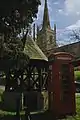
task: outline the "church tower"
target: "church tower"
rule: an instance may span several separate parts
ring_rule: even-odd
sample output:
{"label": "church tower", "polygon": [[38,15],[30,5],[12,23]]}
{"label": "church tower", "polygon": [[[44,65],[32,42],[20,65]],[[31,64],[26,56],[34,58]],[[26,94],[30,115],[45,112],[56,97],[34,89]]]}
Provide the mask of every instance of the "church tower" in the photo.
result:
{"label": "church tower", "polygon": [[54,23],[54,30],[51,29],[49,17],[48,9],[47,4],[47,0],[45,0],[44,12],[43,19],[42,28],[40,31],[38,25],[37,27],[37,41],[36,41],[41,50],[46,54],[46,53],[52,49],[54,49],[55,46],[56,48],[56,26]]}

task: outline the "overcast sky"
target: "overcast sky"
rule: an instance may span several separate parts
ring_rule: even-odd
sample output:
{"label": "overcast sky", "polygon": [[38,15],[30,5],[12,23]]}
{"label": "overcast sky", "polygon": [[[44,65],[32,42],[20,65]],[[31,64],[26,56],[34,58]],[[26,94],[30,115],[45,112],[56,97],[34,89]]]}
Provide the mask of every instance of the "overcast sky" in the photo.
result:
{"label": "overcast sky", "polygon": [[[48,2],[48,7],[50,20],[51,28],[53,28],[55,22],[57,26],[57,30],[59,34],[60,35],[64,34],[64,31],[74,29],[78,27],[80,27],[80,0],[47,0]],[[45,0],[41,0],[41,6],[39,6],[38,16],[36,21],[39,26],[42,22],[43,18],[44,4]]]}

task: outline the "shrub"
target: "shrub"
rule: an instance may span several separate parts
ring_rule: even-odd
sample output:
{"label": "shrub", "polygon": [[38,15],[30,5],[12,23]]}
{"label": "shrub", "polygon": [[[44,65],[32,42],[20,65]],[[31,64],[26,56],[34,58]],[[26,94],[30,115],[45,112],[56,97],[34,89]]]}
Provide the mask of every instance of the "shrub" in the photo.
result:
{"label": "shrub", "polygon": [[75,80],[79,82],[80,82],[80,71],[74,71]]}

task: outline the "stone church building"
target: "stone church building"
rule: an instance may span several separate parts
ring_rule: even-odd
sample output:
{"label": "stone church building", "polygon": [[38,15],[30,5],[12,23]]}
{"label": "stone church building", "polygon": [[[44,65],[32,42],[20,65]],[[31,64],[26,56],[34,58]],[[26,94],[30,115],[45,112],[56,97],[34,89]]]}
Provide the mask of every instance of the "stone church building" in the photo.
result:
{"label": "stone church building", "polygon": [[56,42],[56,24],[54,24],[54,28],[52,31],[50,24],[49,15],[47,3],[47,0],[45,0],[44,13],[43,18],[42,29],[39,30],[39,27],[37,27],[37,37],[36,42],[39,47],[47,57],[50,53],[57,52],[68,52],[72,54],[73,54],[76,59],[80,58],[80,52],[79,54],[80,48],[80,42],[78,42],[66,45],[59,47],[58,46]]}
{"label": "stone church building", "polygon": [[48,50],[52,49],[56,47],[56,26],[54,23],[54,30],[51,29],[49,17],[48,9],[47,4],[47,0],[45,0],[44,12],[43,19],[42,28],[40,31],[37,27],[37,42],[36,40],[37,44],[44,53],[50,51]]}

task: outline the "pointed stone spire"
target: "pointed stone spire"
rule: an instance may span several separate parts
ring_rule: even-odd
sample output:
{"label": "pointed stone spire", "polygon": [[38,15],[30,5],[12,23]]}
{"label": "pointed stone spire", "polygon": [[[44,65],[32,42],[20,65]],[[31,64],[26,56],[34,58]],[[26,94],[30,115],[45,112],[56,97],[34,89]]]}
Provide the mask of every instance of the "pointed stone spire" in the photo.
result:
{"label": "pointed stone spire", "polygon": [[47,4],[47,0],[45,0],[44,12],[43,21],[43,26],[41,27],[46,28],[50,28],[50,25],[49,16]]}

